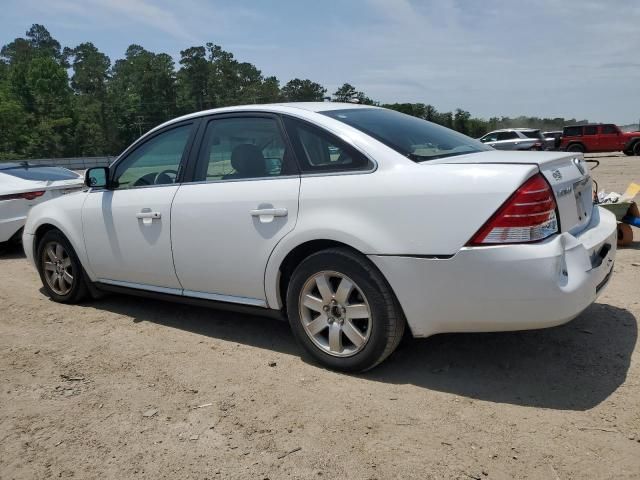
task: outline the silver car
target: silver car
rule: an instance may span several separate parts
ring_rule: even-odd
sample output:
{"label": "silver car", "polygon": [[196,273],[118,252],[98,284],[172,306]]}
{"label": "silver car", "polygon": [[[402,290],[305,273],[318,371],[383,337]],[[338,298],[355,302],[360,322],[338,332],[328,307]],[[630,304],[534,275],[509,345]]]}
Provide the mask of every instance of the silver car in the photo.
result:
{"label": "silver car", "polygon": [[546,150],[546,142],[539,129],[519,128],[503,129],[493,131],[488,133],[479,139],[481,142],[500,150]]}

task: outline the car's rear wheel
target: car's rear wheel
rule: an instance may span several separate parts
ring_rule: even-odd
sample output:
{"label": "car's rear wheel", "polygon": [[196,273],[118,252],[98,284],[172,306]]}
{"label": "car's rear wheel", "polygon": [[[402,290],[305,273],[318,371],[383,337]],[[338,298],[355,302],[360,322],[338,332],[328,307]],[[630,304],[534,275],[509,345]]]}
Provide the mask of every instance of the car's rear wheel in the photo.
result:
{"label": "car's rear wheel", "polygon": [[87,298],[88,290],[83,269],[70,243],[64,235],[58,230],[49,230],[39,242],[36,255],[37,267],[45,290],[48,296],[58,303],[77,303]]}
{"label": "car's rear wheel", "polygon": [[312,357],[327,367],[338,370],[354,372],[368,370],[381,362],[393,352],[402,338],[405,327],[405,319],[394,295],[384,278],[365,257],[345,248],[323,250],[308,257],[294,271],[287,290],[287,308],[289,320],[295,336],[299,342]]}
{"label": "car's rear wheel", "polygon": [[567,151],[572,152],[577,152],[584,153],[585,151],[585,149],[583,145],[575,143],[576,144],[571,144],[567,149]]}
{"label": "car's rear wheel", "polygon": [[632,156],[636,153],[633,152],[633,150],[626,150],[622,152],[627,156]]}
{"label": "car's rear wheel", "polygon": [[640,156],[640,141],[638,141],[634,144],[633,148],[633,152],[636,156]]}

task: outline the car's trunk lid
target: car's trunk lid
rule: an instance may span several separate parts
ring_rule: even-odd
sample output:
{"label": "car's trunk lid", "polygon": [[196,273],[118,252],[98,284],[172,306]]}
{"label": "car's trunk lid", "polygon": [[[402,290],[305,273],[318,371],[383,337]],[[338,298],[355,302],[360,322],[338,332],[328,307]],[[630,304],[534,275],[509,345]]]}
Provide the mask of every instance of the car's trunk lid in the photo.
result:
{"label": "car's trunk lid", "polygon": [[426,165],[439,163],[452,164],[535,164],[548,181],[554,193],[558,207],[561,232],[576,233],[584,229],[590,220],[593,207],[592,180],[587,165],[580,154],[573,152],[511,152],[488,151],[454,157],[445,158],[422,163]]}

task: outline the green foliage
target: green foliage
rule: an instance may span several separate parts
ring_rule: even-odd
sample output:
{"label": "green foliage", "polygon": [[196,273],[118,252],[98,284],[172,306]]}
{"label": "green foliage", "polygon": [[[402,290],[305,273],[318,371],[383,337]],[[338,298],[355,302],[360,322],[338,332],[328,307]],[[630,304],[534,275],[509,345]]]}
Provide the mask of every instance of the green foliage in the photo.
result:
{"label": "green foliage", "polygon": [[306,102],[323,101],[327,90],[321,85],[308,79],[303,80],[296,78],[289,81],[282,89],[282,95],[285,101],[294,102]]}
{"label": "green foliage", "polygon": [[[328,89],[309,79],[294,78],[282,86],[275,76],[264,76],[255,65],[237,60],[232,53],[213,43],[190,47],[181,51],[178,70],[169,54],[151,52],[138,45],[129,45],[123,58],[113,63],[89,41],[72,48],[62,48],[43,25],[33,24],[23,38],[17,38],[0,49],[0,159],[41,158],[69,156],[117,154],[144,132],[167,120],[186,113],[231,105],[278,102],[324,101]],[[468,111],[457,109],[453,112],[439,112],[432,105],[421,103],[394,103],[383,106],[455,129],[476,138],[495,128],[528,126],[548,130],[560,129],[566,124],[587,122],[564,118],[508,117],[484,119],[472,117]],[[349,83],[345,83],[333,93],[333,101],[375,105],[379,104]]]}

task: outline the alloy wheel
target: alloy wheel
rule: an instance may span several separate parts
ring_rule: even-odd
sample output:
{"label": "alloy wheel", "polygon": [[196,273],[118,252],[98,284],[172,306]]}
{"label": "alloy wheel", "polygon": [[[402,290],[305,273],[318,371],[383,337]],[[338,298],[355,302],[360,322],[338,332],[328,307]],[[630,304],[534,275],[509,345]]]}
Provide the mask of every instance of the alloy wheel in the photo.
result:
{"label": "alloy wheel", "polygon": [[355,355],[365,347],[370,337],[372,328],[371,311],[368,301],[356,283],[345,275],[338,272],[328,271],[322,271],[309,278],[305,283],[300,294],[299,308],[300,318],[305,332],[315,345],[327,354],[338,357],[347,357]]}
{"label": "alloy wheel", "polygon": [[42,252],[42,265],[45,279],[48,285],[57,295],[64,296],[70,293],[73,286],[74,278],[73,266],[69,254],[61,243],[53,241],[46,244]]}

